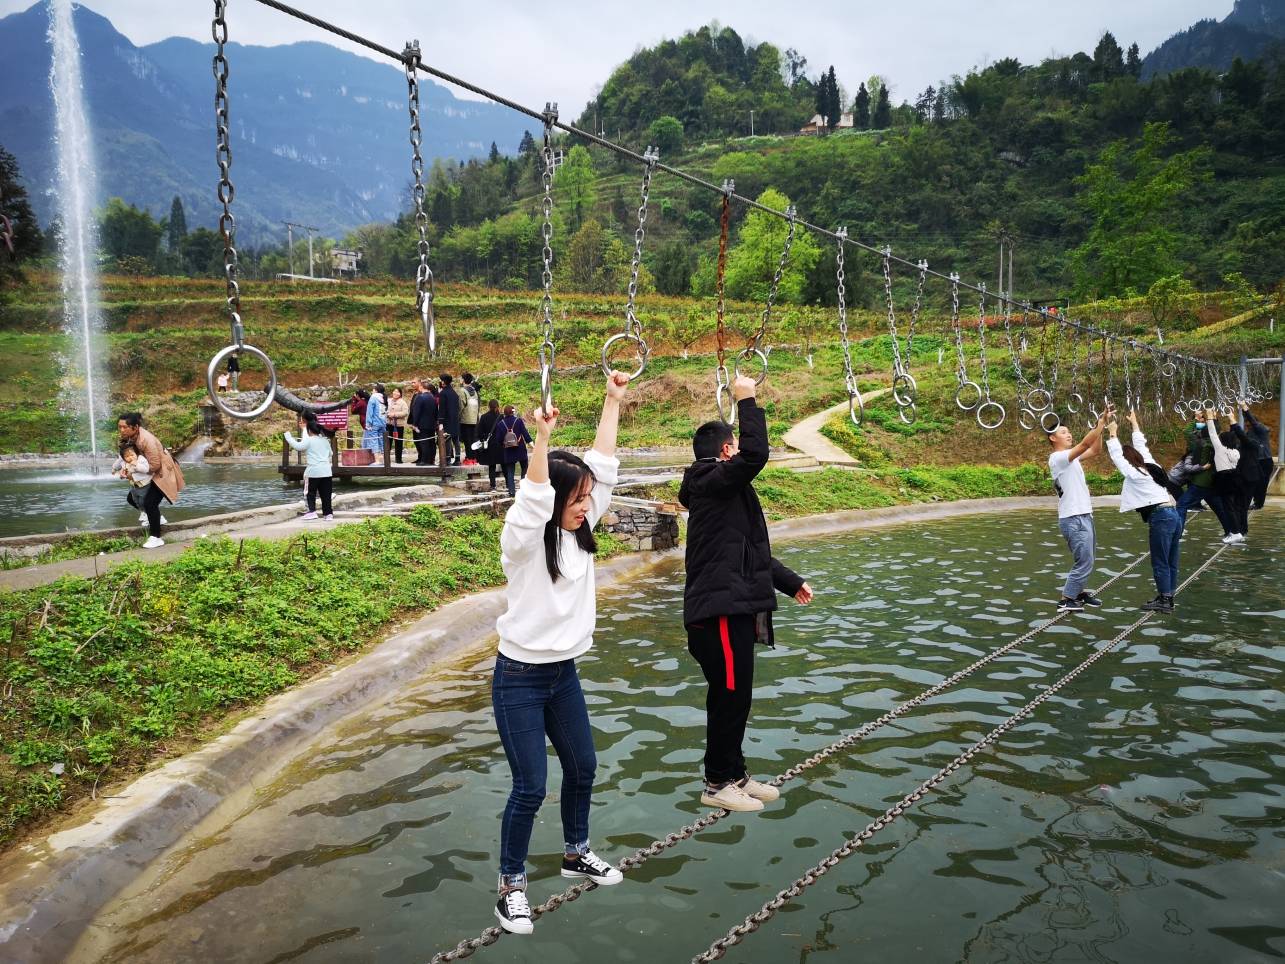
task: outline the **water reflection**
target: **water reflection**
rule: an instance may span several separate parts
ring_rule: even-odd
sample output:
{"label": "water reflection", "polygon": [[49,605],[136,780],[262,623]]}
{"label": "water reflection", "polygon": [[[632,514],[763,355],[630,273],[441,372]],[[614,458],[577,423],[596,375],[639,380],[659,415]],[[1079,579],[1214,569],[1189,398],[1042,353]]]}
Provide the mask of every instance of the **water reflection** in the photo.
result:
{"label": "water reflection", "polygon": [[[1247,960],[1285,953],[1282,773],[1285,709],[1279,689],[1285,650],[1279,639],[1285,513],[1259,513],[1251,546],[1225,555],[1181,598],[1175,618],[1154,621],[880,835],[728,956],[738,962],[808,961],[822,952],[896,960],[1079,961]],[[97,921],[78,961],[416,961],[489,925],[499,823],[509,780],[489,713],[488,660],[473,660],[426,677],[397,697],[334,728],[241,806],[216,819]],[[1044,513],[1023,513],[892,529],[781,547],[781,554],[819,590],[817,605],[781,611],[778,649],[760,652],[749,755],[762,776],[773,774],[1045,619],[1065,556]],[[789,785],[780,803],[752,818],[735,817],[647,862],[620,887],[595,892],[541,921],[530,939],[508,938],[482,952],[486,960],[684,961],[993,727],[1130,621],[1151,589],[1145,564],[1118,581],[1102,610],[1062,623]],[[669,565],[603,600],[597,648],[581,665],[601,766],[592,818],[600,854],[616,859],[696,816],[703,696],[680,629],[681,571]],[[557,764],[533,840],[533,898],[560,890]],[[1101,512],[1102,574],[1117,572],[1145,548],[1135,519]],[[1213,546],[1199,521],[1184,552],[1189,565]]]}

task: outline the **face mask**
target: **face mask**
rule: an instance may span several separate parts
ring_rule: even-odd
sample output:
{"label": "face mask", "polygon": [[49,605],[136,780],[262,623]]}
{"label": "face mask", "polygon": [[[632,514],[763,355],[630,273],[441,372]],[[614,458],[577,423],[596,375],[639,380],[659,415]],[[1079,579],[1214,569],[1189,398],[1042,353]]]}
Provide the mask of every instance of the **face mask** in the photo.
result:
{"label": "face mask", "polygon": [[1206,427],[1206,423],[1199,421],[1195,423],[1197,430],[1204,430]]}

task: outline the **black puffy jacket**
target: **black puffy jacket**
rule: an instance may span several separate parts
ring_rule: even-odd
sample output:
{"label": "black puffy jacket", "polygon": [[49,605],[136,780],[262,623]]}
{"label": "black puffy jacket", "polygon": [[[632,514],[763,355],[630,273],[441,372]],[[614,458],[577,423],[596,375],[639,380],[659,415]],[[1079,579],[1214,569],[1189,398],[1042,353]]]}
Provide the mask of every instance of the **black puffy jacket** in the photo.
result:
{"label": "black puffy jacket", "polygon": [[686,469],[678,500],[689,509],[686,554],[686,582],[684,598],[684,625],[723,616],[771,612],[777,608],[776,591],[793,597],[806,581],[772,557],[766,520],[751,482],[767,463],[769,451],[765,414],[752,398],[739,401],[740,452],[728,461],[699,460]]}

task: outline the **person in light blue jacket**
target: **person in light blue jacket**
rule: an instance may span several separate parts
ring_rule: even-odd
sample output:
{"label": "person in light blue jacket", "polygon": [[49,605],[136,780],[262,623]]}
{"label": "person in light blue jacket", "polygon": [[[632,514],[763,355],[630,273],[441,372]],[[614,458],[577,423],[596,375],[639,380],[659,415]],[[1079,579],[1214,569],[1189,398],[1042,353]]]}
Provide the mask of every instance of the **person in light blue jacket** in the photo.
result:
{"label": "person in light blue jacket", "polygon": [[315,414],[309,412],[299,416],[298,425],[302,437],[298,440],[289,432],[285,433],[285,440],[292,449],[306,454],[306,465],[304,475],[308,512],[301,517],[305,521],[313,521],[319,518],[316,508],[317,495],[320,495],[323,516],[325,521],[333,521],[332,502],[333,481],[332,470],[332,451],[330,437],[320,425]]}
{"label": "person in light blue jacket", "polygon": [[367,403],[362,448],[375,452],[377,458],[382,458],[385,446],[387,398],[383,384],[376,383]]}

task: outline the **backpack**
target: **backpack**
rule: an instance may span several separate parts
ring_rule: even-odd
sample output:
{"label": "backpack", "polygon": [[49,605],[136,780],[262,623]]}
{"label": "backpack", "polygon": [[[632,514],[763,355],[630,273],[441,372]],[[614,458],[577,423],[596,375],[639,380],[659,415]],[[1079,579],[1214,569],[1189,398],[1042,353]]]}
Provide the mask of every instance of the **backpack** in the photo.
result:
{"label": "backpack", "polygon": [[480,397],[475,387],[471,385],[464,385],[465,399],[460,420],[466,424],[477,424],[480,406]]}
{"label": "backpack", "polygon": [[503,448],[517,448],[521,443],[515,431],[516,421],[509,423],[504,423],[506,431],[503,440]]}

